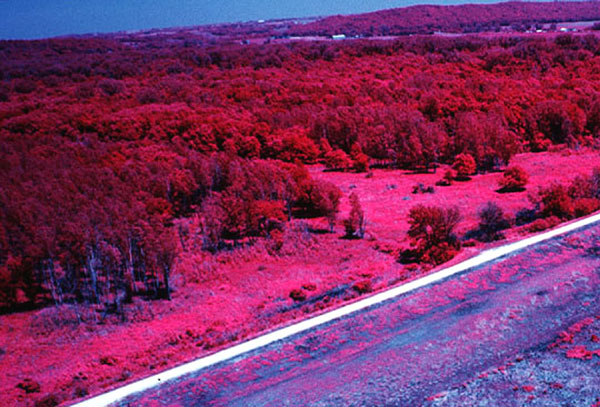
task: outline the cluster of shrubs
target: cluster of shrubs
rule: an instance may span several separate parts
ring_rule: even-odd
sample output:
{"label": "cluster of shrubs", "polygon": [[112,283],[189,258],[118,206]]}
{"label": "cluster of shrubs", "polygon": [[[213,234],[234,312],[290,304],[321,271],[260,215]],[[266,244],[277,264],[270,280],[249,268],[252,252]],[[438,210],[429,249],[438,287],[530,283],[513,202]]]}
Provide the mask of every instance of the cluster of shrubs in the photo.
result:
{"label": "cluster of shrubs", "polygon": [[600,207],[600,167],[594,169],[590,176],[578,176],[567,185],[555,183],[540,189],[538,195],[532,199],[535,206],[541,217],[548,218],[555,217],[561,220],[567,220],[587,215],[599,209]]}
{"label": "cluster of shrubs", "polygon": [[451,168],[447,169],[442,179],[436,182],[436,185],[441,186],[448,186],[452,185],[454,181],[466,181],[470,180],[471,175],[475,174],[477,170],[477,165],[475,160],[471,154],[467,153],[461,153],[456,156]]}
{"label": "cluster of shrubs", "polygon": [[432,186],[426,186],[422,183],[417,183],[419,184],[414,185],[412,189],[412,193],[415,194],[420,194],[435,193],[435,188]]}
{"label": "cluster of shrubs", "polygon": [[[529,195],[534,208],[518,211],[514,218],[508,216],[498,204],[489,201],[478,210],[479,223],[477,229],[467,232],[464,237],[465,245],[471,245],[474,239],[484,242],[499,240],[504,238],[503,231],[514,225],[528,225],[528,231],[537,232],[554,226],[563,221],[587,215],[600,209],[600,166],[588,176],[578,176],[566,185],[555,183],[539,189],[536,194]],[[437,265],[447,261],[456,255],[462,243],[453,231],[461,219],[457,208],[447,208],[431,206],[417,205],[410,210],[408,235],[411,240],[411,248],[401,252],[400,262],[409,263],[420,262],[433,265]],[[521,167],[516,166],[507,168],[499,182],[501,188],[499,192],[523,191],[528,180],[528,174]]]}
{"label": "cluster of shrubs", "polygon": [[367,172],[369,169],[369,158],[363,151],[359,144],[355,143],[352,147],[349,156],[343,149],[332,149],[325,137],[321,142],[321,149],[323,152],[323,161],[327,169],[332,170],[340,170],[342,171],[351,169],[357,172]]}

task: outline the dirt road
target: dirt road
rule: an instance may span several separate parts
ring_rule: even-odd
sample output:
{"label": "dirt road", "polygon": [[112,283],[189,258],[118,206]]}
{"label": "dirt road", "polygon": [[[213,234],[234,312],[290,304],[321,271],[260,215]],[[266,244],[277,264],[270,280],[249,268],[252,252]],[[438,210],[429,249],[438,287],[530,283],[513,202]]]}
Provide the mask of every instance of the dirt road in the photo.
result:
{"label": "dirt road", "polygon": [[[499,262],[474,269],[462,275],[416,291],[261,349],[123,401],[120,405],[221,406],[349,406],[370,405],[411,406],[428,404],[451,405],[544,405],[592,405],[600,391],[600,371],[597,367],[598,358],[568,358],[560,348],[548,349],[570,326],[589,317],[587,327],[593,330],[596,316],[600,316],[600,302],[596,301],[600,286],[600,225],[536,245]],[[583,376],[589,379],[584,385],[568,386],[572,381]],[[528,374],[518,371],[520,365]]]}

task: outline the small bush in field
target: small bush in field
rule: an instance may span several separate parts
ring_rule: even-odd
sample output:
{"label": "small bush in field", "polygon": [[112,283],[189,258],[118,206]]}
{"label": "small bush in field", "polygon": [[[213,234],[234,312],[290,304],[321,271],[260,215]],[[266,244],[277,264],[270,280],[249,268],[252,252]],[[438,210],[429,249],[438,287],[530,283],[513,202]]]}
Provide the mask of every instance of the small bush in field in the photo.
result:
{"label": "small bush in field", "polygon": [[426,186],[422,183],[417,183],[419,184],[414,185],[412,191],[413,194],[435,193],[435,190],[433,186]]}
{"label": "small bush in field", "polygon": [[362,149],[359,144],[353,144],[350,155],[353,162],[353,167],[355,171],[360,172],[367,172],[369,169],[369,157],[363,153]]}
{"label": "small bush in field", "polygon": [[525,188],[525,186],[528,182],[529,177],[526,171],[522,168],[518,166],[512,166],[505,170],[503,176],[499,181],[500,191],[503,192],[514,192],[523,191]]}
{"label": "small bush in field", "polygon": [[416,248],[407,248],[405,249],[400,251],[399,259],[398,259],[400,263],[409,265],[417,263],[420,260],[421,254]]}
{"label": "small bush in field", "polygon": [[365,221],[364,212],[362,209],[358,196],[353,192],[349,196],[351,208],[350,213],[348,218],[344,220],[344,224],[346,235],[346,237],[363,238],[365,231]]}
{"label": "small bush in field", "polygon": [[477,241],[474,239],[470,239],[463,241],[462,246],[465,247],[473,247],[477,246]]}
{"label": "small bush in field", "polygon": [[519,226],[531,223],[537,219],[537,214],[535,209],[524,208],[520,210],[515,214],[515,223],[518,227]]}
{"label": "small bush in field", "polygon": [[541,212],[544,217],[554,216],[561,219],[571,219],[574,215],[574,207],[573,200],[568,193],[568,189],[564,185],[558,184],[553,184],[548,187],[542,188],[539,192],[539,198],[541,205]]}
{"label": "small bush in field", "polygon": [[363,280],[354,284],[352,288],[357,292],[360,294],[363,294],[368,293],[373,291],[372,282],[369,280]]}
{"label": "small bush in field", "polygon": [[341,196],[341,192],[338,187],[331,183],[326,181],[315,181],[310,194],[311,210],[315,216],[325,216],[328,222],[331,233],[332,233],[339,210],[339,205]]}
{"label": "small bush in field", "polygon": [[305,290],[310,291],[314,291],[318,288],[317,287],[314,283],[305,283],[307,284],[303,284],[302,287]]}
{"label": "small bush in field", "polygon": [[549,216],[551,217],[538,219],[530,224],[528,230],[531,232],[539,232],[554,227],[560,223],[560,219],[555,216]]}
{"label": "small bush in field", "polygon": [[436,265],[449,260],[457,253],[460,247],[460,243],[454,234],[454,230],[461,218],[457,208],[445,208],[432,206],[418,205],[409,210],[409,221],[410,226],[408,234],[411,239],[417,255],[422,261]]}
{"label": "small bush in field", "polygon": [[574,213],[576,217],[580,217],[588,215],[594,212],[600,208],[600,201],[596,198],[582,198],[574,201]]}
{"label": "small bush in field", "polygon": [[502,209],[496,204],[492,202],[488,202],[478,211],[479,221],[479,225],[480,239],[486,242],[503,239],[504,237],[501,231],[509,227],[510,223],[506,218]]}
{"label": "small bush in field", "polygon": [[100,364],[109,366],[113,366],[117,364],[118,362],[116,358],[112,356],[108,355],[109,356],[102,356],[100,359]]}
{"label": "small bush in field", "polygon": [[363,173],[364,172],[368,172],[369,170],[369,160],[368,156],[364,154],[360,154],[353,158],[353,167],[355,171]]}
{"label": "small bush in field", "polygon": [[24,380],[19,383],[18,383],[16,387],[23,390],[28,394],[33,393],[39,393],[41,388],[40,384],[32,379],[28,378],[25,378]]}
{"label": "small bush in field", "polygon": [[324,159],[325,165],[328,169],[335,170],[345,170],[353,166],[353,162],[343,150],[338,149],[330,152],[325,155]]}
{"label": "small bush in field", "polygon": [[454,181],[457,175],[456,173],[457,172],[452,169],[447,169],[443,176],[442,180],[438,181],[438,185],[443,186],[451,186]]}
{"label": "small bush in field", "polygon": [[82,385],[84,384],[78,384],[80,385],[76,385],[73,390],[73,396],[77,398],[81,398],[86,396],[89,395],[89,391],[86,386]]}
{"label": "small bush in field", "polygon": [[295,289],[291,290],[289,295],[292,300],[299,302],[306,300],[307,297],[305,292],[303,290],[299,289]]}
{"label": "small bush in field", "polygon": [[271,244],[270,249],[273,251],[278,252],[283,247],[284,243],[284,232],[279,229],[274,229],[269,232],[269,236],[271,240]]}
{"label": "small bush in field", "polygon": [[459,249],[458,245],[448,242],[443,242],[429,248],[429,249],[424,252],[420,260],[427,264],[438,265],[444,263],[450,260],[455,257],[458,253]]}
{"label": "small bush in field", "polygon": [[56,394],[52,393],[47,395],[36,401],[35,406],[36,407],[54,407],[58,406],[61,402],[61,398]]}
{"label": "small bush in field", "polygon": [[457,155],[453,164],[452,168],[456,173],[456,180],[466,180],[470,179],[470,175],[474,174],[476,170],[476,163],[474,159],[470,154],[465,153]]}
{"label": "small bush in field", "polygon": [[575,200],[578,200],[584,198],[590,198],[594,197],[593,185],[593,181],[592,177],[576,176],[571,182],[568,187],[568,192],[569,196]]}
{"label": "small bush in field", "polygon": [[410,210],[409,215],[409,221],[410,227],[407,235],[420,245],[431,246],[446,241],[452,240],[454,229],[460,220],[460,215],[457,208],[447,208],[421,205],[417,205]]}

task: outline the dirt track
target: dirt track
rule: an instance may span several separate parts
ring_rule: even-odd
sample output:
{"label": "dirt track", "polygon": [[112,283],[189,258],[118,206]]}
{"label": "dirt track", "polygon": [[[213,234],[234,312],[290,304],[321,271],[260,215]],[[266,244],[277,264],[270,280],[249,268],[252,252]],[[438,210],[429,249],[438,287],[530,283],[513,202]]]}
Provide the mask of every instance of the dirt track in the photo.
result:
{"label": "dirt track", "polygon": [[[440,284],[424,288],[416,292],[282,343],[277,343],[259,352],[157,389],[153,392],[127,401],[122,405],[167,405],[200,406],[204,405],[253,406],[307,405],[318,406],[363,405],[499,405],[521,405],[526,402],[536,405],[592,405],[600,391],[600,374],[595,368],[597,355],[588,360],[565,357],[568,351],[560,347],[549,348],[570,326],[588,317],[600,316],[600,303],[595,301],[600,283],[600,259],[596,250],[600,243],[600,226],[593,227],[534,247],[495,264],[482,267]],[[587,378],[585,385],[576,385],[582,375]],[[595,322],[587,327],[593,330]]]}

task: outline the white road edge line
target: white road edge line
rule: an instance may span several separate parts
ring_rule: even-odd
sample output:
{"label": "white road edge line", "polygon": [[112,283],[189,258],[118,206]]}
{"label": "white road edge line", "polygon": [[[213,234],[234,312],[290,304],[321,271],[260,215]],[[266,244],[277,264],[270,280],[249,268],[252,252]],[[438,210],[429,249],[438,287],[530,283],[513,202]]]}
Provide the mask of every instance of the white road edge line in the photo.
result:
{"label": "white road edge line", "polygon": [[280,329],[201,358],[116,389],[73,405],[71,407],[101,407],[108,406],[126,397],[149,389],[171,380],[233,358],[275,342],[358,311],[444,279],[471,268],[476,267],[536,244],[600,221],[600,213],[581,219],[549,231],[502,246],[484,251],[479,254],[467,260],[418,279],[320,315]]}

